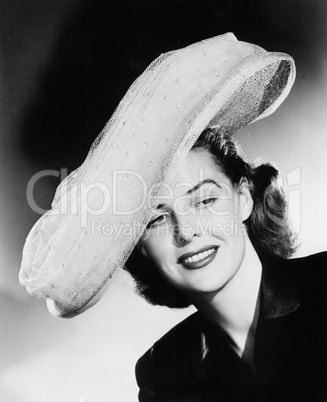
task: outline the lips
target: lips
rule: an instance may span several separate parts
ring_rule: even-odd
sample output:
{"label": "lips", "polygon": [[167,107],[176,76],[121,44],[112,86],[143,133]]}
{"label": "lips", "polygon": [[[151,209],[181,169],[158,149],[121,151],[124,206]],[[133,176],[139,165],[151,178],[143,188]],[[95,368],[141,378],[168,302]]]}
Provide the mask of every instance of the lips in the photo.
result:
{"label": "lips", "polygon": [[187,269],[198,269],[203,267],[209,264],[215,257],[218,251],[219,246],[215,246],[211,245],[212,246],[207,246],[195,252],[188,253],[184,254],[180,257],[179,258],[177,262]]}

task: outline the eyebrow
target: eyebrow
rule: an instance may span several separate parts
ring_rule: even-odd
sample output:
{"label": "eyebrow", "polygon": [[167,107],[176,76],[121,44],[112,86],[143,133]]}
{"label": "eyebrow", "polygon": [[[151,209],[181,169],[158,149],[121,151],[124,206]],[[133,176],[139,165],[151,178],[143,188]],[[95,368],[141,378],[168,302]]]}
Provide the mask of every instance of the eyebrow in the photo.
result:
{"label": "eyebrow", "polygon": [[[192,188],[188,190],[185,194],[185,195],[189,195],[195,192],[200,188],[206,184],[212,184],[220,188],[222,187],[215,181],[211,179],[205,179],[197,184]],[[164,207],[165,204],[159,204],[156,208],[156,209],[160,209]]]}
{"label": "eyebrow", "polygon": [[189,195],[193,193],[206,184],[213,184],[218,187],[221,188],[217,182],[211,179],[206,179],[200,182],[192,188],[186,192],[186,195]]}

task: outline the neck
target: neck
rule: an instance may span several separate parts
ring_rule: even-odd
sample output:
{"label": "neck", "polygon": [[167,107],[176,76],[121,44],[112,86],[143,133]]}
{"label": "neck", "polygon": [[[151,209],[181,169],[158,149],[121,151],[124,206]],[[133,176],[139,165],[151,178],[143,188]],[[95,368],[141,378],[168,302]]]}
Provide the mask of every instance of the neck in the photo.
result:
{"label": "neck", "polygon": [[227,334],[231,345],[238,355],[243,358],[252,366],[253,360],[254,338],[259,312],[259,292],[261,279],[262,269],[261,263],[249,239],[246,236],[246,245],[244,258],[237,272],[229,282],[221,289],[213,293],[202,294],[198,295],[191,295],[190,298],[195,306],[213,325],[217,326]]}

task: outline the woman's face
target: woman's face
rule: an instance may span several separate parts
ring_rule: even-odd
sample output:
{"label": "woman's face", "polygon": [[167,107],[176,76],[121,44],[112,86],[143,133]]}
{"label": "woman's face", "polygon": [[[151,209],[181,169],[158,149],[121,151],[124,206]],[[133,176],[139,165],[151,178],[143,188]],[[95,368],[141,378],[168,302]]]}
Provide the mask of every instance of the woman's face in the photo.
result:
{"label": "woman's face", "polygon": [[246,181],[237,188],[233,187],[230,181],[214,163],[208,151],[204,150],[199,150],[190,152],[173,179],[168,183],[162,185],[156,198],[158,206],[154,211],[148,227],[140,241],[141,250],[147,257],[152,259],[162,275],[172,285],[189,294],[201,292],[211,292],[219,290],[225,286],[239,270],[246,252],[246,231],[243,221],[247,219],[252,210],[252,199],[249,193]]}

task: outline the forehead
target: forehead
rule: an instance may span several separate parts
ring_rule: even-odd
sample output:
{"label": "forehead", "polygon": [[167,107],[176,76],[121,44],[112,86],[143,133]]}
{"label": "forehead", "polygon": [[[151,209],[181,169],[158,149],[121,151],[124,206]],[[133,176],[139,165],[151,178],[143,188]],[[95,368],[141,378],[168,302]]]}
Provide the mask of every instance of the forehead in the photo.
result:
{"label": "forehead", "polygon": [[218,184],[222,184],[224,186],[231,185],[230,181],[227,177],[215,163],[209,151],[200,149],[202,150],[193,150],[189,152],[172,179],[168,182],[163,183],[158,192],[158,197],[165,196],[172,191],[175,197],[185,194],[189,190],[190,190],[200,183],[205,180],[210,180],[214,181]]}

